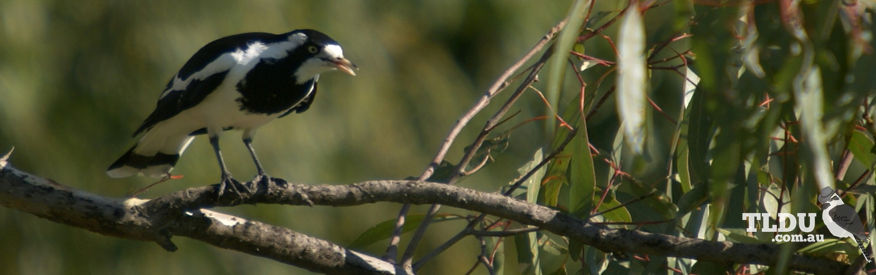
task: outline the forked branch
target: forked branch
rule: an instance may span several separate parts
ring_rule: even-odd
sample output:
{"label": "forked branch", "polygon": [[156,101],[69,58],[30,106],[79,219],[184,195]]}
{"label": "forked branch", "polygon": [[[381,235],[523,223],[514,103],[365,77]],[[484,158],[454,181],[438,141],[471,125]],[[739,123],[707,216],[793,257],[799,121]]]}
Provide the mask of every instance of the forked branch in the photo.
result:
{"label": "forked branch", "polygon": [[[171,240],[171,236],[184,236],[206,242],[213,245],[279,261],[315,271],[336,274],[399,274],[408,272],[389,262],[316,238],[284,228],[203,209],[207,207],[255,203],[305,205],[310,201],[317,205],[350,206],[379,202],[422,204],[438,203],[504,218],[574,239],[604,251],[631,254],[648,254],[681,257],[724,263],[775,264],[779,259],[779,246],[770,243],[750,244],[711,241],[653,233],[636,230],[617,229],[591,223],[550,208],[518,200],[496,193],[489,193],[439,183],[401,180],[370,181],[344,185],[305,185],[288,183],[281,179],[273,179],[276,184],[254,186],[256,193],[235,199],[230,194],[216,201],[215,185],[186,189],[150,200],[109,198],[74,189],[14,168],[3,157],[0,161],[0,204],[57,222],[116,237],[156,242],[169,251],[176,249]],[[794,254],[790,262],[791,269],[831,275],[846,269],[848,265],[827,259]]]}

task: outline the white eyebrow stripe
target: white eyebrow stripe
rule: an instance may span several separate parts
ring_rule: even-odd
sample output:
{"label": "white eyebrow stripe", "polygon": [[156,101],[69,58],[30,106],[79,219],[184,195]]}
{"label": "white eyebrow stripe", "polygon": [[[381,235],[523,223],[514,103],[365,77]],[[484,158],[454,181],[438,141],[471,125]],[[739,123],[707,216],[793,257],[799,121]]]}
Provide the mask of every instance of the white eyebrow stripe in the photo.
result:
{"label": "white eyebrow stripe", "polygon": [[343,51],[341,47],[339,45],[335,44],[329,44],[324,47],[324,52],[330,56],[334,58],[344,57],[343,56]]}

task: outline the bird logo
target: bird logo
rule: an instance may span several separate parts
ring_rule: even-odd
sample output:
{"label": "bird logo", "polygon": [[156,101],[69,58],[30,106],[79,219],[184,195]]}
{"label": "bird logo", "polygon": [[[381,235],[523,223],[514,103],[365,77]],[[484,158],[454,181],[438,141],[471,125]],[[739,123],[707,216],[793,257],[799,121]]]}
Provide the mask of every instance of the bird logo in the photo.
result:
{"label": "bird logo", "polygon": [[855,242],[868,263],[872,262],[869,249],[864,247],[868,240],[866,230],[853,207],[845,204],[837,193],[831,187],[826,187],[821,190],[818,200],[822,203],[822,218],[825,225],[833,236],[840,238],[851,237]]}

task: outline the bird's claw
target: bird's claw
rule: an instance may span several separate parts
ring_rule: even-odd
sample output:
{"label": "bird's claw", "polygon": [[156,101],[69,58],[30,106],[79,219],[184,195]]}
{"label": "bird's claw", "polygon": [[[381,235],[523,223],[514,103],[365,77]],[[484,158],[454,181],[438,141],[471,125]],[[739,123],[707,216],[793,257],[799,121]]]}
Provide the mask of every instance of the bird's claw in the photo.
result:
{"label": "bird's claw", "polygon": [[223,174],[221,178],[217,193],[219,193],[217,197],[221,197],[227,192],[235,193],[238,197],[242,197],[244,193],[245,194],[251,193],[250,192],[249,188],[244,184],[240,182],[235,179],[229,174]]}
{"label": "bird's claw", "polygon": [[268,187],[274,183],[273,179],[269,176],[265,174],[259,174],[253,178],[252,182],[258,184],[264,184],[266,188],[267,187]]}

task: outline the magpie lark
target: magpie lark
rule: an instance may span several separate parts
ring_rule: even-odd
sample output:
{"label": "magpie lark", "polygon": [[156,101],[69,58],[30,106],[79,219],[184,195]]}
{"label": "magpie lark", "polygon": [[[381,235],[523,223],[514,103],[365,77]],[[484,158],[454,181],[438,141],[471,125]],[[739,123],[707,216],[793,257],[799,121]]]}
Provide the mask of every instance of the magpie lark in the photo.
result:
{"label": "magpie lark", "polygon": [[155,109],[134,133],[134,137],[140,136],[138,142],[107,169],[107,174],[114,178],[128,177],[139,174],[154,177],[167,177],[183,152],[198,134],[207,134],[218,161],[221,172],[219,195],[228,187],[238,189],[239,182],[233,179],[226,166],[219,147],[219,135],[223,130],[242,129],[243,142],[251,155],[258,172],[255,181],[269,180],[252,146],[253,136],[257,128],[274,119],[293,113],[305,112],[313,102],[320,73],[336,69],[354,76],[358,67],[343,56],[342,48],[338,43],[323,33],[313,30],[296,30],[283,34],[257,33],[246,33],[228,36],[211,42],[197,51],[170,80],[159,98]]}

